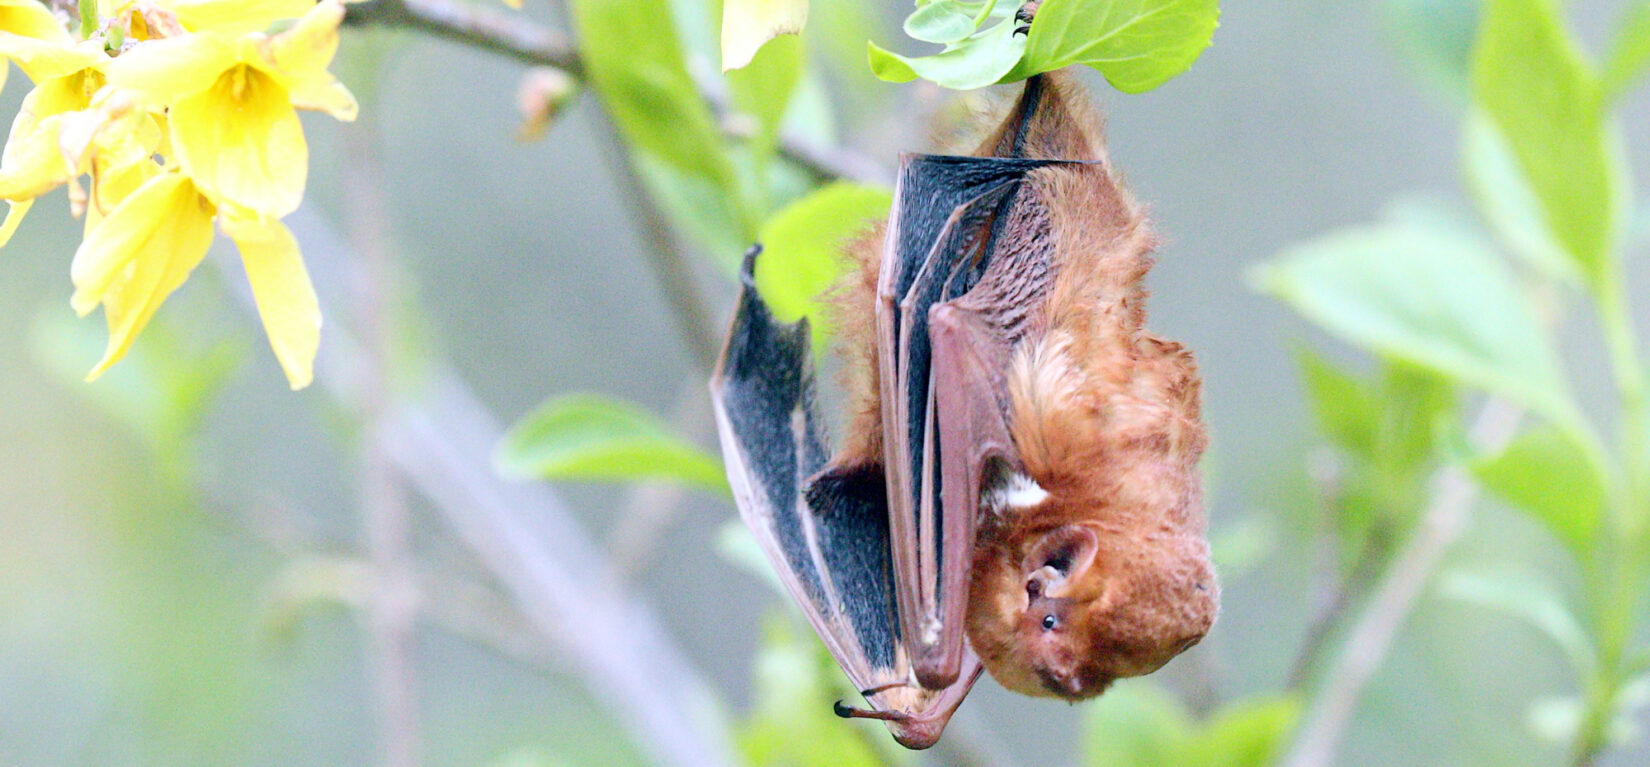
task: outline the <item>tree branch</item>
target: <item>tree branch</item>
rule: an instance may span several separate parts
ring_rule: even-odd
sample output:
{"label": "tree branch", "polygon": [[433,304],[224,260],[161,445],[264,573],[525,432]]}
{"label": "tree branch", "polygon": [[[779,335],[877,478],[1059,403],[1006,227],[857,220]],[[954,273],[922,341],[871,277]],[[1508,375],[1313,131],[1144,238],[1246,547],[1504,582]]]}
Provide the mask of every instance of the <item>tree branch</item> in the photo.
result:
{"label": "tree branch", "polygon": [[[527,622],[579,675],[589,693],[607,709],[651,763],[692,767],[715,767],[734,763],[714,695],[691,662],[681,652],[647,606],[623,588],[613,568],[551,487],[541,483],[509,483],[493,474],[488,460],[503,431],[457,376],[437,365],[425,371],[422,393],[415,401],[397,400],[382,435],[384,450],[404,478],[426,497],[444,522],[511,599]],[[348,408],[359,406],[362,383],[355,369],[362,352],[346,328],[331,324],[317,364],[317,382]],[[303,208],[287,219],[309,253],[320,295],[346,295],[323,265],[348,265],[355,260],[329,226]]]}
{"label": "tree branch", "polygon": [[[346,5],[345,24],[360,26],[381,26],[411,29],[534,65],[554,67],[582,79],[586,74],[580,57],[571,40],[559,32],[533,22],[518,14],[508,13],[480,4],[462,4],[441,0],[369,0]],[[779,154],[819,178],[839,178],[887,185],[893,176],[882,164],[846,148],[819,144],[786,132],[779,137]],[[725,97],[707,91],[702,94],[718,117],[719,124],[726,125],[731,108]]]}
{"label": "tree branch", "polygon": [[[1296,736],[1291,752],[1279,763],[1287,767],[1321,767],[1332,763],[1339,741],[1350,721],[1364,687],[1383,663],[1399,630],[1448,549],[1466,528],[1478,488],[1462,467],[1450,464],[1434,474],[1429,502],[1416,529],[1393,561],[1350,633],[1325,677],[1325,681]],[[1516,406],[1494,398],[1485,403],[1468,436],[1473,445],[1490,451],[1506,444],[1515,432],[1524,412]]]}
{"label": "tree branch", "polygon": [[397,336],[390,303],[397,269],[390,244],[381,155],[371,141],[376,134],[372,113],[344,137],[357,161],[343,180],[348,217],[348,235],[363,270],[357,289],[356,316],[365,340],[364,352],[358,359],[362,428],[365,435],[360,444],[360,513],[374,576],[365,612],[369,641],[369,663],[383,765],[387,767],[418,767],[422,749],[413,633],[419,609],[419,592],[413,565],[411,512],[406,488],[386,450],[385,434],[393,414],[393,353]]}

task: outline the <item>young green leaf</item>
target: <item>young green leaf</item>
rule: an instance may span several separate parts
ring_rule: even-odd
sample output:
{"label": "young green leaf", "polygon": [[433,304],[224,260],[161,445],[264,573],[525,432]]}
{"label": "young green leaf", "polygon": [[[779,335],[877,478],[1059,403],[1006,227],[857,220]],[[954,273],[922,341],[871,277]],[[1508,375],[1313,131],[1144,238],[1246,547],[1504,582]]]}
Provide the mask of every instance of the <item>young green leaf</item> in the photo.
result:
{"label": "young green leaf", "polygon": [[1301,372],[1306,391],[1320,430],[1337,447],[1356,457],[1368,460],[1373,458],[1382,416],[1378,393],[1372,385],[1355,375],[1339,368],[1322,355],[1307,346],[1298,346],[1294,355]]}
{"label": "young green leaf", "polygon": [[954,0],[937,0],[918,7],[904,22],[903,28],[907,35],[919,41],[940,44],[948,44],[961,41],[977,31],[976,15],[970,13]]}
{"label": "young green leaf", "polygon": [[1446,597],[1493,609],[1519,619],[1538,629],[1555,643],[1563,652],[1580,678],[1589,679],[1597,667],[1597,660],[1587,634],[1559,596],[1544,583],[1512,571],[1480,572],[1450,571],[1440,578],[1439,592]]}
{"label": "young green leaf", "polygon": [[808,12],[808,0],[724,0],[721,33],[722,72],[746,67],[767,41],[781,35],[797,35],[804,27]]}
{"label": "young green leaf", "polygon": [[1186,707],[1160,686],[1147,680],[1126,680],[1117,684],[1090,708],[1085,729],[1086,764],[1096,767],[1127,765],[1142,767],[1181,767],[1175,760],[1178,754],[1189,748],[1194,736],[1194,722]]}
{"label": "young green leaf", "polygon": [[1467,118],[1462,133],[1462,160],[1467,184],[1479,211],[1497,239],[1509,252],[1521,259],[1540,274],[1565,284],[1579,286],[1582,281],[1578,265],[1555,238],[1542,213],[1541,202],[1536,196],[1500,130],[1481,110],[1473,109]]}
{"label": "young green leaf", "polygon": [[793,623],[781,620],[768,620],[765,640],[756,657],[753,716],[739,727],[738,742],[746,763],[755,767],[876,767],[885,763],[862,732],[846,725],[832,713],[828,702],[841,694],[834,683],[838,677],[833,664],[820,662],[822,648],[812,636],[804,636],[793,628]]}
{"label": "young green leaf", "polygon": [[1564,26],[1557,0],[1486,0],[1485,13],[1475,54],[1472,77],[1476,101],[1504,135],[1542,205],[1547,223],[1586,277],[1595,285],[1615,274],[1611,260],[1620,217],[1623,177],[1620,157],[1612,157],[1612,144],[1606,134],[1600,82]]}
{"label": "young green leaf", "polygon": [[494,464],[502,475],[556,480],[611,481],[671,480],[706,489],[726,491],[726,481],[718,460],[669,432],[656,418],[630,404],[595,394],[572,394],[549,400],[510,428],[495,451]]}
{"label": "young green leaf", "polygon": [[908,57],[885,50],[874,43],[868,43],[869,62],[875,76],[890,82],[906,82],[920,77],[956,91],[974,89],[1002,81],[1020,59],[1026,48],[1026,36],[1014,34],[1020,23],[1011,18],[1006,18],[957,42],[950,44],[941,52],[930,56]]}
{"label": "young green leaf", "polygon": [[1601,85],[1604,99],[1608,102],[1618,97],[1628,90],[1650,64],[1650,1],[1638,0],[1624,15],[1624,19],[1615,26],[1617,30],[1610,55],[1604,65]]}
{"label": "young green leaf", "polygon": [[639,176],[674,220],[713,253],[730,252],[733,259],[754,234],[754,225],[739,204],[743,197],[720,130],[687,69],[667,0],[571,0],[569,6],[588,80],[626,140]]}
{"label": "young green leaf", "polygon": [[1075,64],[1084,64],[1099,70],[1111,85],[1128,94],[1149,91],[1188,69],[1209,45],[1219,17],[1218,0],[1045,0],[1038,8],[1028,34],[1023,58],[1005,80],[1012,81]]}
{"label": "young green leaf", "polygon": [[[755,118],[755,128],[747,144],[753,172],[747,188],[765,190],[766,172],[770,161],[777,148],[781,125],[803,73],[804,53],[801,38],[786,35],[765,45],[747,65],[726,75],[732,102],[738,114]],[[758,209],[766,208],[766,200],[761,200]]]}
{"label": "young green leaf", "polygon": [[1542,524],[1582,562],[1592,559],[1607,500],[1607,482],[1584,448],[1565,432],[1548,427],[1536,427],[1521,434],[1498,454],[1475,462],[1470,469],[1484,487]]}
{"label": "young green leaf", "polygon": [[790,322],[809,315],[816,349],[822,348],[833,332],[819,308],[819,298],[844,271],[844,247],[853,237],[867,235],[876,222],[887,215],[893,201],[890,190],[840,181],[826,185],[780,211],[763,226],[759,239],[765,249],[756,266],[756,281],[759,291],[779,321]]}
{"label": "young green leaf", "polygon": [[1174,764],[1204,767],[1264,767],[1273,763],[1287,742],[1286,738],[1293,730],[1301,709],[1299,701],[1287,696],[1242,699],[1219,709],[1203,727],[1203,731],[1192,746]]}
{"label": "young green leaf", "polygon": [[1476,35],[1479,7],[1478,0],[1388,0],[1384,3],[1387,27],[1394,39],[1395,45],[1424,81],[1434,85],[1453,101],[1466,101],[1469,96],[1469,74],[1473,42]]}
{"label": "young green leaf", "polygon": [[1550,343],[1505,267],[1480,241],[1443,230],[1409,226],[1375,225],[1343,231],[1297,246],[1251,274],[1257,287],[1288,303],[1307,318],[1352,343],[1520,402],[1567,428],[1580,432],[1587,430],[1570,396]]}

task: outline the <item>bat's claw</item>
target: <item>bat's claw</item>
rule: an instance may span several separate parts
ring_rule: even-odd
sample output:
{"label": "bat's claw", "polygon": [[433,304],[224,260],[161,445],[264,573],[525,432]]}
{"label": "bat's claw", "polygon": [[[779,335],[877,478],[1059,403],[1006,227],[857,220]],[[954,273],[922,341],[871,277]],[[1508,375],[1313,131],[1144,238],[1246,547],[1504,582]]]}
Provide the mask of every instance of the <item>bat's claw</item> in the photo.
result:
{"label": "bat's claw", "polygon": [[1023,25],[1016,28],[1014,33],[1020,35],[1025,35],[1029,33],[1029,29],[1041,0],[1030,0],[1017,10],[1014,17],[1016,21]]}
{"label": "bat's claw", "polygon": [[754,288],[754,266],[756,258],[763,250],[763,246],[759,243],[753,243],[744,254],[740,271],[741,284]]}

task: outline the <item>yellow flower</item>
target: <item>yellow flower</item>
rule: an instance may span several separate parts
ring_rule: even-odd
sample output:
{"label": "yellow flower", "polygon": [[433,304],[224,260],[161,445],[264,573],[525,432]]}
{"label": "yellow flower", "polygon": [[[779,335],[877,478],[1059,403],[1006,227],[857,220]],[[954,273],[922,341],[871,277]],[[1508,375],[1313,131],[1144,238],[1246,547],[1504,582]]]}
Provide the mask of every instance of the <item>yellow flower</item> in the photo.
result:
{"label": "yellow flower", "polygon": [[[48,65],[59,51],[73,48],[73,40],[60,21],[38,0],[0,0],[0,56],[14,61],[33,79],[39,80],[35,68]],[[0,67],[0,86],[5,83],[7,68]]]}
{"label": "yellow flower", "polygon": [[123,199],[82,242],[71,265],[71,277],[76,288],[70,303],[82,317],[102,303],[110,335],[104,357],[87,376],[92,381],[125,355],[134,340],[163,301],[185,281],[212,243],[214,206],[187,176],[175,171],[155,175]]}
{"label": "yellow flower", "polygon": [[327,70],[338,44],[337,29],[345,11],[337,0],[324,0],[302,15],[291,28],[272,36],[259,32],[233,37],[211,30],[141,43],[107,65],[110,83],[156,109],[167,105],[171,144],[181,168],[209,198],[276,219],[290,213],[300,203],[307,175],[307,148],[295,108],[322,109],[340,120],[353,120],[358,110],[354,98]]}
{"label": "yellow flower", "polygon": [[222,230],[236,242],[264,326],[274,352],[294,390],[306,387],[312,381],[312,363],[318,349],[322,320],[318,300],[292,234],[279,220],[236,211],[225,211],[219,218]]}
{"label": "yellow flower", "polygon": [[182,27],[191,32],[209,31],[229,35],[236,35],[267,30],[274,23],[302,16],[316,5],[314,0],[162,0],[155,4],[174,15]]}

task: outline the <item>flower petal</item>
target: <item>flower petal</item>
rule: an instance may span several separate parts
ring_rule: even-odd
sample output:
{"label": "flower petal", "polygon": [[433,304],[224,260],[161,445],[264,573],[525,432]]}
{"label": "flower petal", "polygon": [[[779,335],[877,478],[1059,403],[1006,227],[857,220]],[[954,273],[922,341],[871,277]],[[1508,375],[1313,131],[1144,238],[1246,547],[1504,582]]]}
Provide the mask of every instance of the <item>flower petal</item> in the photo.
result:
{"label": "flower petal", "polygon": [[0,56],[13,60],[31,80],[38,83],[44,80],[65,75],[84,68],[100,66],[110,61],[103,51],[103,43],[99,38],[72,45],[65,43],[46,41],[30,37],[0,31]]}
{"label": "flower petal", "polygon": [[0,248],[8,243],[18,228],[33,203],[32,199],[18,201],[14,200],[7,200],[8,212],[3,223],[0,223]]}
{"label": "flower petal", "polygon": [[307,175],[307,148],[300,123],[286,90],[267,74],[251,66],[239,65],[226,70],[211,87],[177,102],[170,111],[171,140],[181,166],[208,195],[278,219],[296,209],[300,204]]}
{"label": "flower petal", "polygon": [[138,101],[154,107],[163,107],[208,88],[228,69],[237,63],[237,47],[233,42],[212,34],[190,34],[184,36],[142,41],[107,64],[108,80],[112,85],[131,92]]}
{"label": "flower petal", "polygon": [[78,312],[86,314],[88,301],[103,302],[111,336],[104,356],[88,375],[88,381],[96,378],[126,354],[134,340],[164,300],[183,283],[208,250],[212,240],[212,207],[188,178],[178,173],[166,173],[154,178],[123,201],[80,246],[70,271],[77,287],[72,303]]}
{"label": "flower petal", "polygon": [[63,24],[41,3],[34,0],[0,0],[0,30],[17,35],[68,45],[73,41]]}
{"label": "flower petal", "polygon": [[345,122],[352,122],[357,118],[359,110],[358,104],[352,93],[340,82],[330,77],[325,83],[312,82],[299,84],[290,93],[291,104],[298,108],[325,112],[336,119]]}
{"label": "flower petal", "polygon": [[339,43],[338,27],[344,16],[344,8],[338,0],[324,0],[314,5],[290,28],[269,38],[262,50],[264,62],[285,77],[300,81],[315,79],[332,80],[326,70],[335,56]]}
{"label": "flower petal", "polygon": [[210,240],[210,206],[203,203],[195,185],[180,172],[162,173],[151,179],[123,199],[81,243],[71,265],[71,279],[77,288],[70,302],[79,314],[85,315],[104,299],[129,265],[147,255],[152,257],[160,245],[171,245],[179,251],[180,233],[194,232],[199,226],[197,219],[204,220],[208,244]]}
{"label": "flower petal", "polygon": [[162,173],[161,167],[152,159],[146,159],[140,162],[122,166],[106,166],[101,163],[94,163],[92,169],[91,195],[85,211],[83,239],[89,238],[92,233],[111,212],[131,194],[152,178]]}
{"label": "flower petal", "polygon": [[71,75],[44,80],[25,97],[0,157],[0,198],[23,199],[38,196],[62,183],[69,177],[71,168],[58,147],[62,124],[68,116],[87,108],[91,94],[102,82],[102,74],[93,69],[83,69]]}
{"label": "flower petal", "polygon": [[166,0],[157,4],[172,12],[183,26],[191,32],[208,31],[231,36],[264,31],[277,21],[301,17],[314,6],[313,0],[237,0],[231,3],[220,0]]}
{"label": "flower petal", "polygon": [[313,363],[318,347],[322,320],[318,300],[299,252],[298,244],[288,229],[277,218],[224,216],[220,220],[224,230],[237,244],[271,346],[294,391],[309,386],[313,377]]}

